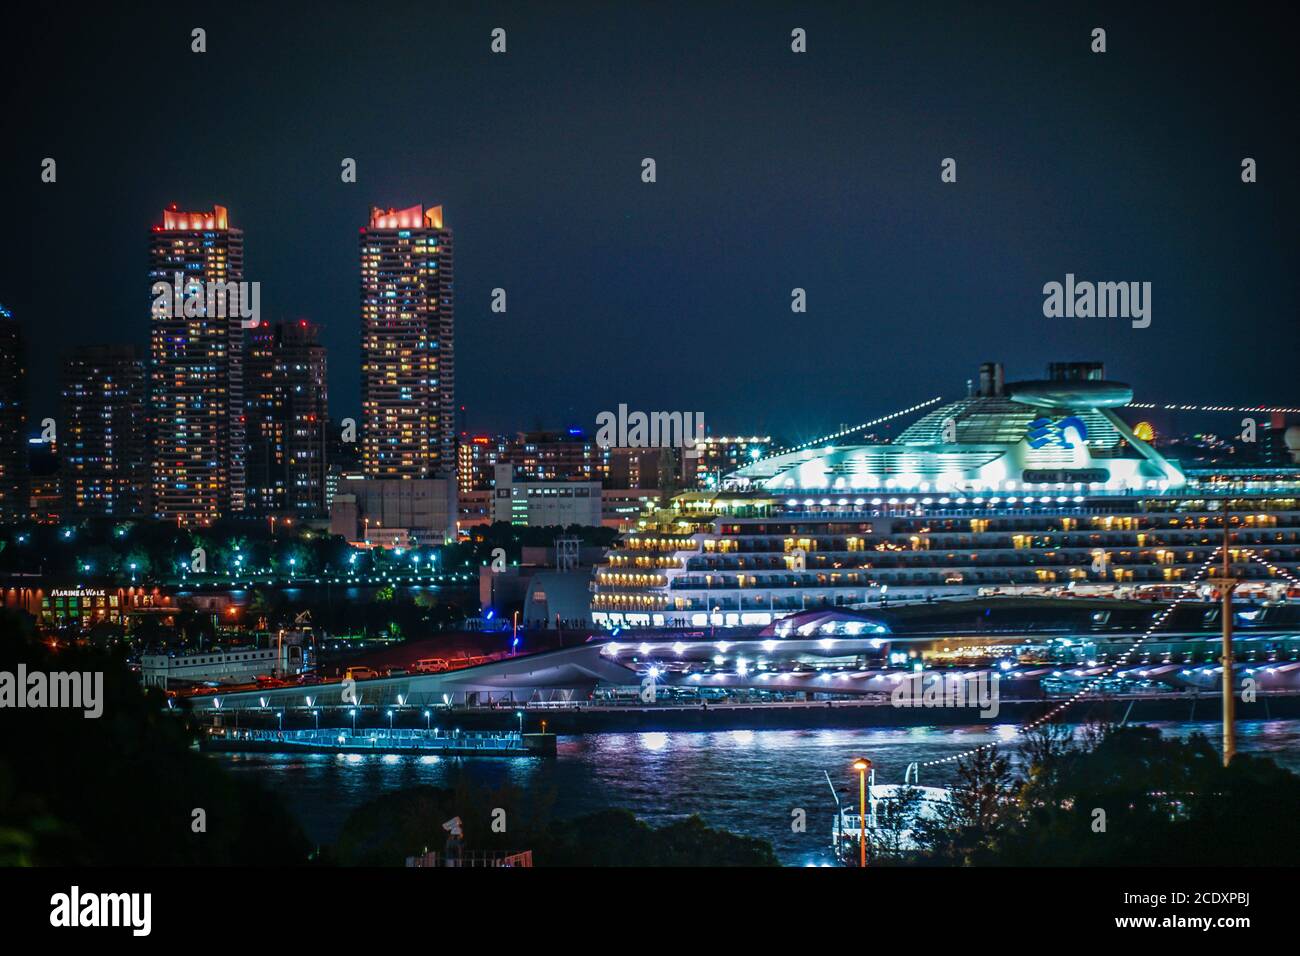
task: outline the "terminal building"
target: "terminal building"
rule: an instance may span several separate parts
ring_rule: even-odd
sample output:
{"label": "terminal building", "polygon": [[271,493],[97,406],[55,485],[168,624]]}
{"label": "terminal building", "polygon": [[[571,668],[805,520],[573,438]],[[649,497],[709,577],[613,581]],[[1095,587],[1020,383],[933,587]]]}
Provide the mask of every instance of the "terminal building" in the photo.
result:
{"label": "terminal building", "polygon": [[1222,541],[1225,518],[1231,531],[1232,573],[1258,589],[1279,591],[1286,582],[1245,550],[1293,574],[1300,569],[1300,467],[1186,467],[1161,455],[1116,413],[1134,397],[1130,386],[1107,380],[1100,363],[1052,363],[1046,379],[1006,383],[1000,365],[988,363],[971,395],[928,412],[888,444],[831,445],[764,456],[724,477],[717,490],[679,493],[666,508],[646,514],[598,569],[592,584],[592,621],[603,627],[764,627],[789,614],[825,607],[876,607],[887,602],[936,600],[1002,593],[1137,596],[1173,596],[1175,586],[1192,579]]}
{"label": "terminal building", "polygon": [[599,481],[572,481],[520,480],[515,477],[513,464],[499,464],[495,466],[492,515],[494,521],[529,527],[557,526],[566,528],[575,525],[599,528],[602,518],[602,489]]}

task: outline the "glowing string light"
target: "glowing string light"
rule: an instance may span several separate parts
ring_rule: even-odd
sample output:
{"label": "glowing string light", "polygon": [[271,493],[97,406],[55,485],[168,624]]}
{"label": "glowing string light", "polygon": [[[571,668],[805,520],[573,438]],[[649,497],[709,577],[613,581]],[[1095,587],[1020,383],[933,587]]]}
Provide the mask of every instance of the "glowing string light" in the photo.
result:
{"label": "glowing string light", "polygon": [[936,396],[914,405],[877,418],[804,443],[775,451],[750,463],[752,465],[795,452],[821,446],[850,434],[864,430],[894,419],[913,413],[942,401],[942,396]]}
{"label": "glowing string light", "polygon": [[1254,550],[1245,550],[1244,553],[1252,559],[1263,565],[1275,574],[1283,577],[1291,583],[1300,586],[1300,579],[1284,568],[1274,564],[1256,553]]}
{"label": "glowing string light", "polygon": [[[1148,627],[1144,634],[1126,649],[1115,662],[1100,674],[1090,680],[1077,692],[1044,714],[1017,728],[1017,732],[1023,735],[1052,720],[1070,706],[1089,694],[1103,681],[1120,668],[1125,666],[1133,653],[1159,629],[1173,612],[1178,607],[1192,595],[1192,591],[1223,549],[1220,544],[1200,567],[1193,579],[1183,584],[1184,593],[1161,612]],[[918,766],[931,766],[959,761],[985,750],[993,748],[999,745],[995,742],[982,744],[955,755],[922,762]]]}
{"label": "glowing string light", "polygon": [[1130,402],[1126,407],[1137,409],[1157,409],[1181,411],[1206,412],[1244,412],[1293,414],[1300,413],[1300,408],[1256,405],[1251,406],[1205,405],[1148,403]]}

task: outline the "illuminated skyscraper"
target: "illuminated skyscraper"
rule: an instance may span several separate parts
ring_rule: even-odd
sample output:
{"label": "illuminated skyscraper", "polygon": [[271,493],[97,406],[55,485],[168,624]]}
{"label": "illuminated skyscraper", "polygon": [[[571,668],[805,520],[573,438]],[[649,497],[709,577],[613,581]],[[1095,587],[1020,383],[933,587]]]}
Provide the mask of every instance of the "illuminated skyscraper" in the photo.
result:
{"label": "illuminated skyscraper", "polygon": [[360,232],[362,348],[362,464],[367,477],[412,479],[454,475],[456,462],[454,383],[454,280],[452,231],[443,227],[442,206],[426,208],[419,205],[400,210],[372,208],[369,226]]}
{"label": "illuminated skyscraper", "polygon": [[247,475],[247,508],[262,514],[295,513],[304,516],[317,516],[325,512],[325,477],[327,434],[326,348],[318,343],[319,326],[304,320],[264,325],[252,331],[249,337],[245,389],[248,444]]}
{"label": "illuminated skyscraper", "polygon": [[0,522],[25,519],[28,513],[27,450],[25,399],[26,366],[21,331],[9,310],[0,304]]}
{"label": "illuminated skyscraper", "polygon": [[77,346],[64,363],[62,427],[59,431],[65,513],[111,516],[138,516],[146,514],[150,482],[148,459],[146,362],[139,348],[129,345]]}
{"label": "illuminated skyscraper", "polygon": [[[220,316],[214,308],[192,316],[156,291],[151,291],[151,414],[153,426],[152,498],[155,516],[187,525],[206,525],[227,513],[243,511],[245,504],[245,446],[242,327],[239,313]],[[181,212],[172,206],[150,233],[150,283],[174,285],[178,273],[184,285],[235,282],[243,279],[243,233],[229,226],[226,207],[214,206],[211,212]]]}

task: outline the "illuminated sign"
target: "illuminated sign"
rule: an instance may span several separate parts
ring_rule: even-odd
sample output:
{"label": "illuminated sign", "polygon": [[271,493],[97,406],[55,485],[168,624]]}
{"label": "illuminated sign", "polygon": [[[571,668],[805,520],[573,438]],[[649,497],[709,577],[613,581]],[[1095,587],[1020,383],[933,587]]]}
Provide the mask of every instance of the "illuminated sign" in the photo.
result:
{"label": "illuminated sign", "polygon": [[[1078,416],[1068,416],[1056,422],[1045,417],[1038,418],[1030,423],[1026,435],[1026,440],[1031,448],[1036,449],[1048,446],[1067,448],[1074,448],[1076,443],[1083,444],[1087,437],[1087,426]],[[1074,433],[1072,442],[1070,432]]]}
{"label": "illuminated sign", "polygon": [[1040,469],[1038,470],[1023,470],[1022,475],[1022,480],[1027,483],[1053,484],[1058,483],[1104,483],[1111,477],[1105,469],[1064,469],[1054,470]]}

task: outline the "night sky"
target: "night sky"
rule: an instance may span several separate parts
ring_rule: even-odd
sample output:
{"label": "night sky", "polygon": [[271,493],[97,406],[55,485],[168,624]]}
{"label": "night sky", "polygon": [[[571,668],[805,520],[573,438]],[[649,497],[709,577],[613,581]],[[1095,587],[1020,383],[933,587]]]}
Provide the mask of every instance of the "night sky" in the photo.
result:
{"label": "night sky", "polygon": [[[458,397],[473,431],[593,425],[597,411],[618,407],[702,411],[713,433],[770,432],[800,440],[939,394],[957,397],[981,360],[1004,360],[1010,379],[1041,376],[1049,360],[1100,359],[1144,401],[1298,404],[1296,56],[1272,8],[1239,3],[1200,13],[1179,5],[892,4],[358,4],[137,4],[97,20],[60,11],[8,38],[18,78],[5,84],[4,230],[0,298],[25,323],[31,354],[32,420],[55,413],[61,352],[75,341],[148,341],[147,231],[171,201],[188,210],[222,204],[245,233],[245,279],[261,281],[263,319],[308,317],[325,327],[333,416],[359,414],[357,235],[372,205],[442,204],[456,239]],[[1092,281],[1151,281],[1153,325],[1136,330],[1124,319],[1044,319],[1042,285],[1071,273]],[[39,182],[42,157],[58,159],[57,184]],[[1108,53],[1090,53],[1090,30],[1106,27]],[[208,53],[190,53],[192,27],[207,29]],[[339,181],[343,157],[359,161],[358,183]],[[508,53],[490,53],[490,30],[506,28]],[[942,158],[958,160],[958,183],[940,183]],[[791,313],[791,288],[807,289],[808,313]],[[1241,159],[1257,159],[1259,182],[1241,183]],[[492,288],[507,289],[508,313],[490,312]],[[808,53],[791,53],[791,29],[807,30]],[[641,158],[656,159],[658,182],[641,182]]]}

